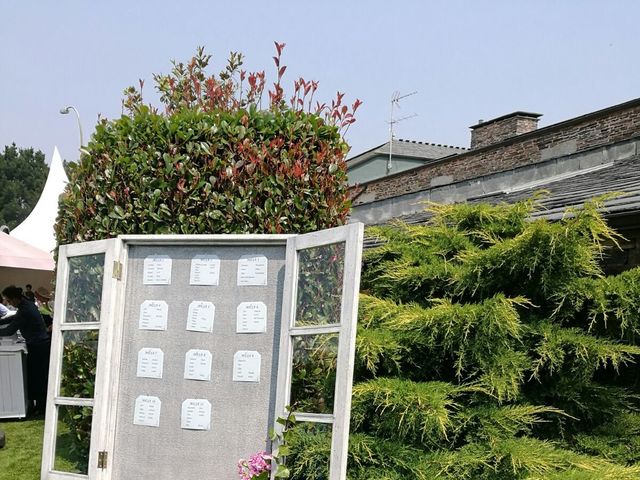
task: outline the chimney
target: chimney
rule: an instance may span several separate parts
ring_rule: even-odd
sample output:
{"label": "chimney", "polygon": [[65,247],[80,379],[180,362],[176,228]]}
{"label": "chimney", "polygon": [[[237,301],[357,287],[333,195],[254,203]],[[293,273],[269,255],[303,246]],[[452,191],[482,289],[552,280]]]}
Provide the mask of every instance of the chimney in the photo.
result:
{"label": "chimney", "polygon": [[481,121],[477,124],[471,127],[471,149],[475,149],[498,143],[512,137],[536,130],[539,118],[541,114],[519,111],[487,121]]}

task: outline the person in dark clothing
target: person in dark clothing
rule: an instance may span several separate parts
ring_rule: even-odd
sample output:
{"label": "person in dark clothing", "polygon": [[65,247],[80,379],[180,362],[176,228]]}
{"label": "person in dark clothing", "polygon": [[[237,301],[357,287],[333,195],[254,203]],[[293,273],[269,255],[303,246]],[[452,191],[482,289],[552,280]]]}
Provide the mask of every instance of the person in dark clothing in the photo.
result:
{"label": "person in dark clothing", "polygon": [[15,315],[0,320],[0,336],[11,336],[19,330],[25,340],[27,348],[27,379],[29,400],[34,402],[32,409],[34,413],[44,413],[46,402],[50,348],[50,338],[42,317],[36,305],[23,296],[21,288],[10,286],[3,290],[2,295],[10,305],[17,309]]}
{"label": "person in dark clothing", "polygon": [[35,295],[32,289],[32,285],[31,284],[27,284],[26,286],[26,290],[23,294],[27,299],[33,302],[35,302]]}

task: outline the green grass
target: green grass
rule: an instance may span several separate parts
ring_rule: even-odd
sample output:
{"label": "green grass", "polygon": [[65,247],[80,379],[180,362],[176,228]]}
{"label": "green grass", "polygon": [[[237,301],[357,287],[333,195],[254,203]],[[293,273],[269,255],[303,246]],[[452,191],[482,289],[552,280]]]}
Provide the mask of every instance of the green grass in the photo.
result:
{"label": "green grass", "polygon": [[13,421],[0,421],[0,429],[6,433],[6,446],[0,450],[0,480],[32,480],[40,478],[41,457],[44,426],[44,419]]}
{"label": "green grass", "polygon": [[[33,419],[35,420],[12,421],[0,421],[0,429],[6,433],[6,446],[0,450],[0,480],[35,480],[40,478],[42,448],[44,429],[44,419]],[[61,452],[56,459],[56,469],[64,471],[76,471],[74,462]],[[62,435],[59,444],[60,450],[66,449],[65,433],[61,431]]]}

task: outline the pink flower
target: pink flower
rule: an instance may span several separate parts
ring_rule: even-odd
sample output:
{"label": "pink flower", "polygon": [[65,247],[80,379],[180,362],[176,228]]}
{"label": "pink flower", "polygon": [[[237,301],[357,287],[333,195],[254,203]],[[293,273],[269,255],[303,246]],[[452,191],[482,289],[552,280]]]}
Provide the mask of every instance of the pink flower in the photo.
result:
{"label": "pink flower", "polygon": [[263,451],[254,454],[247,460],[241,458],[238,462],[238,473],[240,477],[240,480],[251,480],[263,473],[271,470],[271,461],[273,457],[269,454]]}

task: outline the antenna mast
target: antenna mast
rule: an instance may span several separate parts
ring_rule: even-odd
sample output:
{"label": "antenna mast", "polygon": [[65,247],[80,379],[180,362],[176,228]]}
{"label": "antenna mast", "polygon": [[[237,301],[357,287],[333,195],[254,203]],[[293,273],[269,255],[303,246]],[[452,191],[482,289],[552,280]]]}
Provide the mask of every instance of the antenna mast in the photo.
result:
{"label": "antenna mast", "polygon": [[399,104],[399,100],[400,100],[418,93],[417,91],[412,92],[401,96],[399,90],[393,93],[391,100],[390,116],[389,125],[389,156],[386,168],[387,175],[391,171],[392,167],[392,154],[394,134],[393,130],[394,124],[417,116],[417,114],[414,114],[396,119],[393,118],[394,105],[400,108]]}

